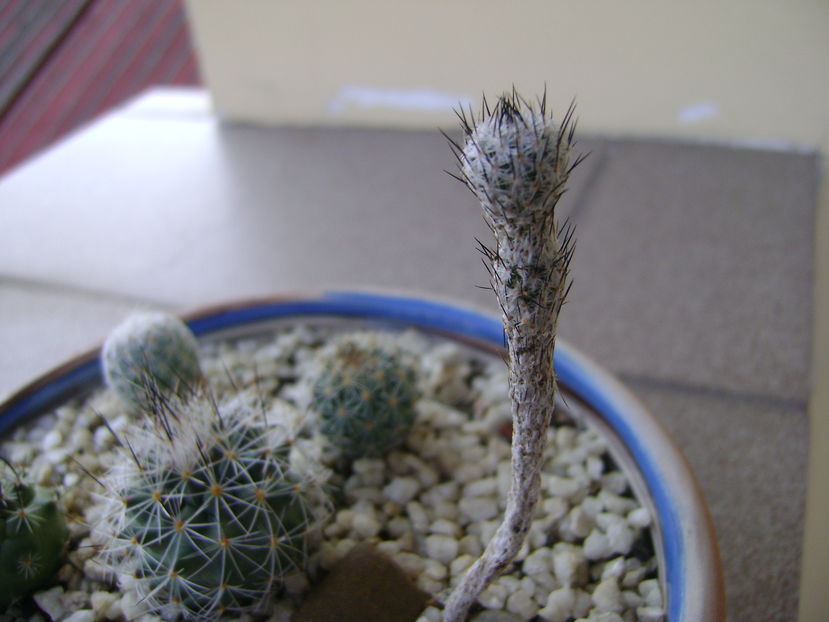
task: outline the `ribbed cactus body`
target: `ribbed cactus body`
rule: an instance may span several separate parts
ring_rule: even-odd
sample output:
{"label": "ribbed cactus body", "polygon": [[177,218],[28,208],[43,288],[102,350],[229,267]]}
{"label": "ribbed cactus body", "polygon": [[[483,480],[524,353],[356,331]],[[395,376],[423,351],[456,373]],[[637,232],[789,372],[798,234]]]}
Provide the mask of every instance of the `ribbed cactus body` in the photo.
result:
{"label": "ribbed cactus body", "polygon": [[404,442],[415,419],[414,405],[417,397],[416,377],[414,371],[395,354],[382,349],[344,340],[323,354],[319,373],[313,385],[312,408],[320,415],[320,426],[324,435],[345,454],[352,457],[381,456]]}
{"label": "ribbed cactus body", "polygon": [[[252,613],[264,610],[274,590],[281,586],[286,574],[304,566],[307,556],[307,534],[315,523],[314,512],[321,493],[314,484],[291,471],[288,445],[274,449],[263,421],[259,426],[233,409],[212,411],[208,400],[192,400],[178,408],[168,430],[182,422],[185,428],[174,431],[169,439],[158,444],[136,443],[133,458],[112,478],[116,510],[110,520],[111,540],[106,551],[111,565],[133,585],[152,611],[171,617],[181,614],[185,619],[212,620],[224,613]],[[187,426],[188,418],[210,417],[208,425]],[[207,408],[208,415],[194,410]]]}
{"label": "ribbed cactus body", "polygon": [[200,382],[202,377],[198,357],[198,344],[190,329],[179,319],[166,313],[134,313],[111,332],[104,345],[102,352],[104,375],[108,384],[129,404],[146,410],[151,407],[151,402],[174,395],[180,397],[190,394]]}
{"label": "ribbed cactus body", "polygon": [[37,486],[28,485],[19,481],[4,482],[0,494],[0,607],[4,607],[36,590],[52,577],[59,567],[68,536],[68,531],[63,514],[56,501],[53,491]]}

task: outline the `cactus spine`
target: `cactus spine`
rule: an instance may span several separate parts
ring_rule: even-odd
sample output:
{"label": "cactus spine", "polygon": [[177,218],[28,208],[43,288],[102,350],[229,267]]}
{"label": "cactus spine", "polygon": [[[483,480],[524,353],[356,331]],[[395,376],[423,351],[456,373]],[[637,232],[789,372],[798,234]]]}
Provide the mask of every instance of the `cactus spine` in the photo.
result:
{"label": "cactus spine", "polygon": [[405,441],[415,418],[414,404],[417,397],[416,378],[414,370],[403,362],[398,355],[373,345],[358,343],[358,339],[346,337],[321,354],[320,370],[313,386],[312,408],[319,414],[321,430],[331,443],[349,457],[382,456]]}
{"label": "cactus spine", "polygon": [[52,577],[59,567],[68,536],[68,531],[63,514],[56,501],[54,492],[48,489],[24,483],[16,473],[13,481],[5,480],[0,483],[0,587],[0,607],[4,607],[36,590]]}
{"label": "cactus spine", "polygon": [[572,106],[557,127],[546,111],[546,95],[535,108],[514,92],[500,97],[491,110],[485,100],[479,119],[460,114],[466,139],[463,146],[453,143],[463,181],[480,200],[485,219],[495,237],[495,248],[481,248],[489,262],[490,283],[498,298],[508,345],[513,426],[512,447],[512,485],[508,496],[504,519],[480,559],[468,571],[448,599],[444,615],[445,622],[461,622],[485,585],[510,564],[520,548],[528,531],[539,492],[546,432],[550,424],[556,390],[553,356],[558,316],[569,287],[569,266],[572,254],[571,229],[563,230],[557,221],[555,209],[570,173],[582,158],[569,159],[574,140]]}
{"label": "cactus spine", "polygon": [[111,332],[102,348],[102,360],[105,379],[124,401],[135,407],[146,410],[151,408],[152,402],[173,396],[184,397],[192,393],[203,380],[199,364],[197,341],[189,329],[180,319],[164,313],[147,312],[133,314]]}
{"label": "cactus spine", "polygon": [[130,444],[121,468],[111,474],[108,486],[113,510],[105,527],[107,562],[127,584],[131,584],[150,609],[166,617],[179,615],[192,620],[213,620],[225,613],[254,613],[266,610],[270,598],[288,573],[305,565],[308,547],[307,536],[315,524],[315,512],[324,501],[315,481],[290,470],[290,445],[278,445],[276,425],[267,426],[248,401],[241,399],[217,405],[208,398],[201,398],[166,405],[167,411],[153,413],[154,428],[148,428]]}

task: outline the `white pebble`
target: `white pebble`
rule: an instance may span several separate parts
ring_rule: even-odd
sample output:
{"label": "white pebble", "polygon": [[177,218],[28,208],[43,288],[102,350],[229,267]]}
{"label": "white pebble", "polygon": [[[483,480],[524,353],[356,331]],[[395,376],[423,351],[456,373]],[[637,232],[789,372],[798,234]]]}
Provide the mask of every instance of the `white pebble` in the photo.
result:
{"label": "white pebble", "polygon": [[[542,512],[543,516],[553,521],[557,521],[568,513],[569,506],[566,500],[558,497],[551,497],[543,500],[541,504]],[[582,502],[583,507],[584,502]]]}
{"label": "white pebble", "polygon": [[435,607],[427,607],[420,615],[415,622],[442,622],[442,614],[440,610]]}
{"label": "white pebble", "polygon": [[642,596],[637,593],[630,590],[624,590],[621,594],[624,605],[626,609],[635,609],[643,605],[643,600]]}
{"label": "white pebble", "polygon": [[509,593],[509,590],[502,584],[496,581],[485,588],[479,595],[478,600],[484,607],[491,609],[502,609]]}
{"label": "white pebble", "polygon": [[601,458],[597,456],[589,456],[586,462],[586,471],[592,480],[597,480],[602,477],[604,470],[604,464]]}
{"label": "white pebble", "polygon": [[420,484],[418,480],[412,477],[395,477],[383,490],[383,495],[390,500],[402,506],[412,501],[420,490]]}
{"label": "white pebble", "polygon": [[553,549],[552,554],[552,566],[555,576],[562,586],[573,586],[579,583],[586,570],[586,564],[585,553],[578,547],[559,542]]}
{"label": "white pebble", "polygon": [[603,504],[597,497],[589,496],[582,499],[580,506],[583,512],[584,512],[590,517],[595,519],[603,509]]}
{"label": "white pebble", "polygon": [[480,539],[475,534],[468,534],[459,540],[459,553],[476,557],[480,556],[483,551],[483,546]]}
{"label": "white pebble", "polygon": [[612,553],[607,536],[595,528],[585,540],[583,546],[584,555],[589,560],[597,560],[609,557]]}
{"label": "white pebble", "polygon": [[620,471],[613,471],[606,474],[602,477],[602,488],[616,495],[621,495],[628,489],[628,482],[626,476]]}
{"label": "white pebble", "polygon": [[662,597],[658,579],[650,579],[641,582],[639,585],[639,592],[644,598],[647,605],[653,607],[662,607]]}
{"label": "white pebble", "polygon": [[125,617],[129,620],[136,618],[143,614],[145,610],[144,604],[134,592],[125,592],[121,598],[120,603],[121,609]]}
{"label": "white pebble", "polygon": [[662,622],[665,617],[665,612],[661,607],[647,606],[637,608],[636,611],[639,622]]}
{"label": "white pebble", "polygon": [[59,619],[63,614],[65,610],[61,600],[64,590],[60,585],[45,591],[35,593],[34,598],[35,602],[39,608],[53,619]]}
{"label": "white pebble", "polygon": [[400,538],[407,534],[411,534],[412,530],[412,524],[410,520],[402,516],[397,516],[388,521],[386,528],[390,536],[394,538]]}
{"label": "white pebble", "polygon": [[459,503],[461,516],[469,522],[475,522],[489,520],[497,516],[499,512],[498,506],[494,499],[476,497],[474,498],[462,498]]}
{"label": "white pebble", "polygon": [[493,497],[497,495],[498,490],[497,479],[494,477],[489,477],[471,482],[464,487],[463,494],[464,497]]}
{"label": "white pebble", "polygon": [[422,504],[416,501],[412,501],[406,504],[405,508],[412,525],[416,530],[425,532],[428,528],[431,522],[427,513]]}
{"label": "white pebble", "polygon": [[620,613],[623,609],[623,605],[620,591],[616,579],[610,578],[600,582],[593,592],[592,597],[593,603],[599,612],[613,612]]}
{"label": "white pebble", "polygon": [[43,451],[48,451],[60,446],[63,440],[62,434],[57,430],[52,430],[44,436],[41,445]]}
{"label": "white pebble", "polygon": [[452,577],[457,577],[464,574],[472,564],[476,561],[476,557],[471,555],[462,554],[452,561],[450,565],[449,572]]}
{"label": "white pebble", "polygon": [[543,572],[535,574],[531,577],[536,586],[535,593],[536,600],[543,606],[546,601],[549,594],[554,590],[559,588],[560,584],[551,572]]}
{"label": "white pebble", "polygon": [[426,561],[420,556],[414,553],[404,552],[400,552],[393,556],[394,561],[410,576],[416,576],[422,574],[426,566]]}
{"label": "white pebble", "polygon": [[607,562],[603,567],[601,577],[602,580],[610,578],[618,579],[622,577],[626,569],[624,557],[618,557]]}
{"label": "white pebble", "polygon": [[443,519],[455,522],[460,518],[460,512],[457,504],[449,501],[441,501],[431,507],[433,514],[436,519]]}
{"label": "white pebble", "polygon": [[443,564],[432,559],[427,559],[425,562],[425,567],[422,573],[427,577],[439,581],[446,579],[448,572],[446,565]]}
{"label": "white pebble", "polygon": [[118,594],[104,591],[95,591],[90,596],[90,602],[92,609],[106,619],[114,619],[118,617],[120,613],[120,607],[114,607],[119,598]]}
{"label": "white pebble", "polygon": [[526,620],[531,618],[537,613],[537,606],[532,596],[522,589],[519,589],[512,594],[507,599],[506,607],[507,611],[515,614]]}
{"label": "white pebble", "polygon": [[358,513],[354,517],[352,528],[356,535],[360,538],[368,538],[376,536],[382,528],[381,524],[375,517],[362,513]]}
{"label": "white pebble", "polygon": [[583,590],[579,589],[574,589],[575,599],[575,603],[573,609],[573,613],[574,617],[579,618],[586,616],[592,607],[593,604],[591,595]]}
{"label": "white pebble", "polygon": [[593,518],[584,511],[580,505],[575,507],[570,511],[565,519],[562,529],[572,534],[575,538],[582,539],[588,536],[595,526],[595,522]]}
{"label": "white pebble", "polygon": [[75,612],[64,618],[62,622],[93,622],[96,618],[95,612],[90,609],[82,609]]}
{"label": "white pebble", "polygon": [[630,552],[634,542],[635,536],[632,530],[628,526],[623,523],[617,523],[610,526],[607,531],[608,545],[612,553],[626,555]]}
{"label": "white pebble", "polygon": [[452,472],[452,476],[454,480],[462,484],[470,483],[480,479],[485,475],[484,469],[481,462],[463,463],[459,463]]}
{"label": "white pebble", "polygon": [[458,542],[453,537],[442,535],[430,535],[425,540],[425,544],[427,556],[448,565],[457,556],[458,550]]}
{"label": "white pebble", "polygon": [[575,591],[571,588],[565,587],[554,591],[549,594],[545,607],[538,612],[538,615],[547,622],[566,622],[573,617],[573,610],[576,600]]}
{"label": "white pebble", "polygon": [[569,498],[575,495],[579,491],[580,487],[578,483],[572,479],[551,475],[546,480],[543,484],[547,493],[553,496],[560,497]]}
{"label": "white pebble", "polygon": [[650,514],[647,509],[643,507],[640,507],[630,512],[627,516],[627,521],[632,527],[642,529],[648,527],[651,522]]}
{"label": "white pebble", "polygon": [[637,502],[630,498],[621,497],[606,490],[601,490],[597,496],[607,511],[623,516],[637,507]]}
{"label": "white pebble", "polygon": [[432,534],[436,534],[450,536],[456,538],[460,536],[461,530],[459,526],[454,522],[446,519],[440,518],[432,523],[429,530]]}
{"label": "white pebble", "polygon": [[550,572],[551,566],[551,557],[552,551],[548,548],[541,548],[533,551],[525,558],[522,567],[524,574],[531,576],[542,573]]}

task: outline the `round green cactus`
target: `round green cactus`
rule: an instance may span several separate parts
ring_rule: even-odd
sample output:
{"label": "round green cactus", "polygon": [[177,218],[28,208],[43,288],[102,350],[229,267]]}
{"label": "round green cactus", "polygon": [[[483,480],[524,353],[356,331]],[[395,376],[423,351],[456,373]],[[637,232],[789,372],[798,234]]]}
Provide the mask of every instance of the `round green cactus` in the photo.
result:
{"label": "round green cactus", "polygon": [[404,442],[415,419],[414,405],[417,398],[416,376],[414,370],[403,362],[398,355],[380,348],[361,344],[345,338],[321,355],[321,365],[313,386],[312,408],[319,414],[321,431],[334,445],[349,457],[381,456]]}
{"label": "round green cactus", "polygon": [[131,449],[121,468],[110,476],[113,510],[107,525],[109,543],[103,553],[108,563],[134,589],[150,610],[168,618],[180,615],[191,620],[213,620],[225,613],[256,613],[266,610],[271,597],[288,573],[304,567],[308,552],[308,535],[317,522],[315,515],[325,500],[316,481],[291,470],[288,444],[273,449],[272,429],[254,420],[250,411],[235,405],[215,405],[206,397],[177,405],[180,411],[169,415],[159,429],[128,444]]}
{"label": "round green cactus", "polygon": [[26,484],[16,475],[14,480],[4,480],[0,486],[0,587],[0,608],[7,606],[11,603],[33,592],[50,579],[59,568],[68,537],[68,532],[63,513],[55,499],[54,492],[46,488]]}
{"label": "round green cactus", "polygon": [[173,396],[184,398],[192,394],[203,378],[198,360],[198,344],[193,334],[181,320],[168,314],[155,312],[133,314],[111,332],[102,348],[102,358],[104,375],[108,385],[116,391],[122,399],[133,406],[147,410],[153,402]]}

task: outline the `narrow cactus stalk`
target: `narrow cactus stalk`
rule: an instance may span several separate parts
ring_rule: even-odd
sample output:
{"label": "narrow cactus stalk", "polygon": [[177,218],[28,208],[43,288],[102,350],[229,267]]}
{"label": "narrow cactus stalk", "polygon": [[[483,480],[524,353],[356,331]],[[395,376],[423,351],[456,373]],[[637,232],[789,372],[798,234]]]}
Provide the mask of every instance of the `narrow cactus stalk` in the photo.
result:
{"label": "narrow cactus stalk", "polygon": [[546,432],[550,425],[556,389],[553,355],[558,317],[569,288],[569,267],[572,254],[572,228],[558,225],[555,210],[570,173],[582,158],[570,159],[574,140],[573,106],[557,126],[546,112],[546,94],[536,107],[514,93],[500,97],[491,109],[485,99],[479,117],[462,111],[459,115],[465,135],[465,146],[452,143],[460,168],[460,179],[480,199],[485,219],[495,237],[494,249],[480,245],[501,310],[509,354],[509,374],[513,424],[512,445],[512,485],[508,496],[504,519],[486,549],[450,595],[444,613],[445,622],[462,622],[484,587],[511,563],[525,540],[538,498]]}

